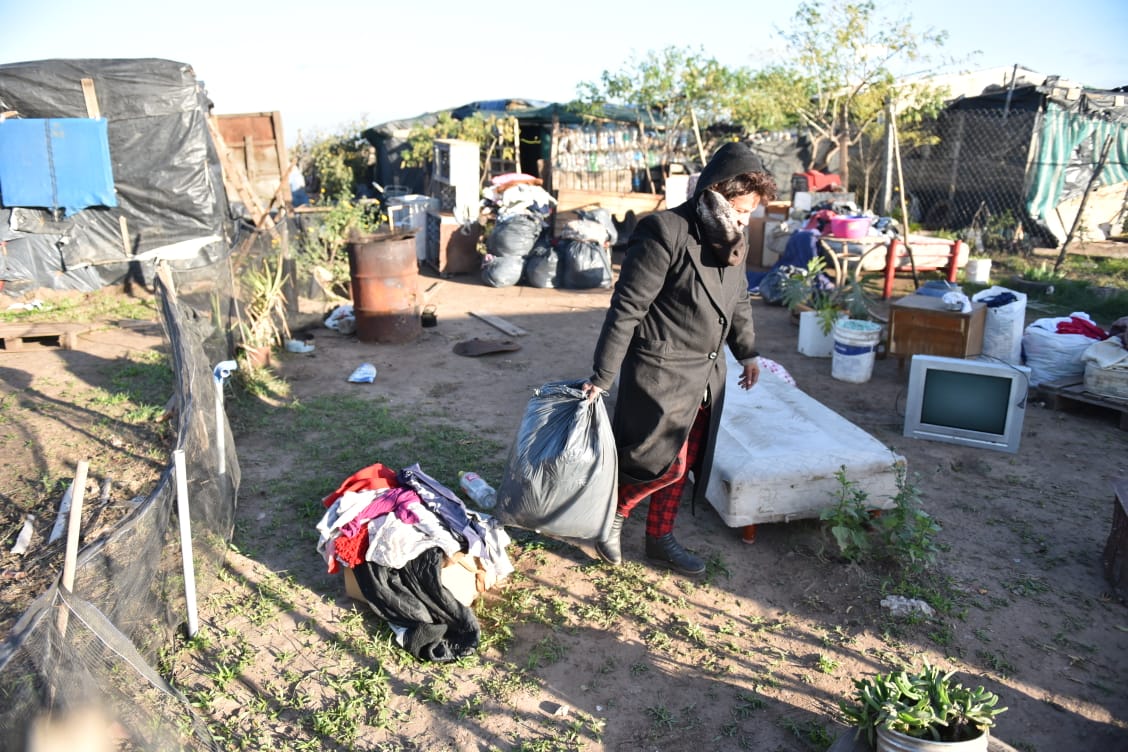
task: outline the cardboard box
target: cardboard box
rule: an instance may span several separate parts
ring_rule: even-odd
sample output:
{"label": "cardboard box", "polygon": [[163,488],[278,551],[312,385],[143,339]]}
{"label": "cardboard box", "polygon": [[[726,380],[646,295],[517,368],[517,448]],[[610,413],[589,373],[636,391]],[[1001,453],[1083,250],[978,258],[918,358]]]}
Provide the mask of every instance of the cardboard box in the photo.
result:
{"label": "cardboard box", "polygon": [[761,261],[762,265],[769,267],[773,266],[785,250],[788,242],[797,226],[795,222],[789,222],[785,219],[768,219],[765,224],[762,256]]}
{"label": "cardboard box", "polygon": [[[440,583],[450,591],[458,601],[470,608],[481,592],[493,586],[494,582],[486,576],[485,570],[479,566],[476,558],[460,555],[456,560],[446,559],[440,574]],[[349,598],[363,602],[367,601],[360,589],[355,574],[351,568],[344,566],[343,571],[346,594]]]}
{"label": "cardboard box", "polygon": [[463,226],[452,213],[428,211],[426,216],[425,261],[443,276],[476,272],[481,269],[482,257],[477,248],[482,228],[477,222],[471,223],[463,232]]}
{"label": "cardboard box", "polygon": [[746,268],[757,269],[763,266],[764,231],[766,220],[762,215],[758,217],[754,215],[750,219],[746,229],[748,253],[746,260]]}

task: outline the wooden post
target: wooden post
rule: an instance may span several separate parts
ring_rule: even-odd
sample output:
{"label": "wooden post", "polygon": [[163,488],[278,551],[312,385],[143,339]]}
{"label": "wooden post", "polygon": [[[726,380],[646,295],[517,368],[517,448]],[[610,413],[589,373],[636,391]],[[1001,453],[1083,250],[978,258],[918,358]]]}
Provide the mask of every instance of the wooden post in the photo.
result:
{"label": "wooden post", "polygon": [[92,119],[96,119],[101,117],[100,110],[96,94],[95,85],[93,79],[85,78],[80,80],[87,111],[88,117]]}
{"label": "wooden post", "polygon": [[886,215],[890,214],[893,173],[893,148],[892,125],[895,112],[891,98],[886,98],[886,121],[886,144],[884,166],[884,176],[881,206],[882,213]]}
{"label": "wooden post", "polygon": [[[61,586],[67,595],[73,590],[81,524],[83,501],[89,465],[87,461],[80,461],[77,466],[76,475],[72,485],[73,492],[68,521],[68,528]],[[57,620],[58,631],[65,640],[69,617],[69,608],[65,605],[60,608]]]}
{"label": "wooden post", "polygon": [[1101,151],[1097,164],[1087,185],[1069,233],[1061,249],[1053,268],[1056,274],[1064,261],[1068,249],[1081,223],[1088,199],[1107,161],[1113,141],[1113,136],[1111,133],[1106,139]]}
{"label": "wooden post", "polygon": [[707,164],[707,162],[701,138],[698,120],[694,108],[690,106],[691,121],[693,129],[700,162],[703,166]]}
{"label": "wooden post", "polygon": [[900,204],[904,233],[903,241],[909,260],[915,290],[920,288],[920,284],[912,248],[909,241],[910,227],[910,218],[908,214],[904,181],[898,133],[895,122],[891,125],[894,142],[894,150],[898,180]]}
{"label": "wooden post", "polygon": [[1113,480],[1114,492],[1112,526],[1103,554],[1104,576],[1122,597],[1128,599],[1128,477]]}

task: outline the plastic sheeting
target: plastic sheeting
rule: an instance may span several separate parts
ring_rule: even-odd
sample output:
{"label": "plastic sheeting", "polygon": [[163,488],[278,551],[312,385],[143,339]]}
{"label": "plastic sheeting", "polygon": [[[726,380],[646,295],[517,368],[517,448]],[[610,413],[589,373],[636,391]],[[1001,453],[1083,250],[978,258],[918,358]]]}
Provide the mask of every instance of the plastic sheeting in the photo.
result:
{"label": "plastic sheeting", "polygon": [[61,209],[68,215],[90,206],[116,206],[109,152],[107,122],[103,119],[71,119],[14,119],[0,120],[0,195],[6,205]]}
{"label": "plastic sheeting", "polygon": [[[1027,203],[1030,214],[1045,221],[1059,204],[1072,195],[1084,193],[1106,139],[1112,138],[1111,149],[1101,177],[1107,185],[1128,181],[1128,124],[1099,119],[1072,112],[1050,101],[1043,119],[1035,171]],[[1089,158],[1080,163],[1075,161],[1074,153],[1087,143],[1091,145]],[[1088,169],[1077,170],[1078,164],[1084,164]]]}
{"label": "plastic sheeting", "polygon": [[[48,210],[18,209],[26,215],[16,229],[22,232],[63,237],[67,242],[55,243],[64,275],[87,265],[120,264],[158,257],[170,246],[178,250],[177,268],[198,268],[224,257],[232,232],[219,158],[207,129],[206,117],[210,104],[192,68],[188,64],[158,59],[102,60],[50,60],[0,65],[0,111],[16,111],[19,118],[88,118],[81,80],[92,80],[101,116],[105,119],[117,207],[90,207],[60,221]],[[59,287],[57,281],[37,277],[36,286]]]}

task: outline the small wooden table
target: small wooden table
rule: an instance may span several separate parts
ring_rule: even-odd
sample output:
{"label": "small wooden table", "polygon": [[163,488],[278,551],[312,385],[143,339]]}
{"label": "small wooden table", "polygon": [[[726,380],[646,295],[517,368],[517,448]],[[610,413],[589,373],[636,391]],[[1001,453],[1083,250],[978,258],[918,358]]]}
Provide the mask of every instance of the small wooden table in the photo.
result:
{"label": "small wooden table", "polygon": [[912,294],[894,301],[890,305],[888,354],[899,359],[899,369],[903,368],[905,358],[915,354],[925,354],[961,358],[982,354],[983,337],[986,315],[986,305],[982,302],[972,302],[972,311],[966,312],[946,308],[941,298],[922,294]]}

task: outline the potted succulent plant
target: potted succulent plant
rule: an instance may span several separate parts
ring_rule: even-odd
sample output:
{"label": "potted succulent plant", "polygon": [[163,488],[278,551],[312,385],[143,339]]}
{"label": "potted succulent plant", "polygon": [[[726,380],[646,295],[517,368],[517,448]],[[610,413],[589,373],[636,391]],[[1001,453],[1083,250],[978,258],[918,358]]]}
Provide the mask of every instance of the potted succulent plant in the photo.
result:
{"label": "potted succulent plant", "polygon": [[284,288],[287,278],[282,269],[281,259],[272,266],[267,258],[262,260],[261,268],[249,268],[240,280],[246,299],[242,312],[238,315],[239,357],[246,366],[254,368],[269,365],[271,351],[290,337],[286,316],[286,302]]}
{"label": "potted succulent plant", "polygon": [[826,261],[823,256],[815,256],[808,263],[806,268],[793,268],[783,281],[781,289],[782,302],[791,312],[799,326],[800,352],[817,357],[830,357],[834,349],[833,332],[836,323],[841,317],[850,316],[863,319],[869,317],[860,292],[853,281],[837,286],[825,275]]}
{"label": "potted succulent plant", "polygon": [[987,752],[989,730],[994,724],[995,717],[1008,709],[997,707],[999,696],[980,686],[972,690],[953,680],[954,671],[945,673],[926,662],[917,670],[902,669],[854,681],[855,691],[850,701],[841,702],[840,707],[847,721],[858,728],[857,735],[865,733],[871,745],[876,742],[877,752],[973,752]]}

